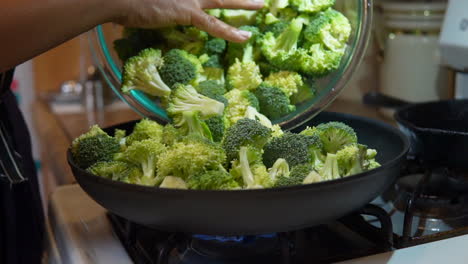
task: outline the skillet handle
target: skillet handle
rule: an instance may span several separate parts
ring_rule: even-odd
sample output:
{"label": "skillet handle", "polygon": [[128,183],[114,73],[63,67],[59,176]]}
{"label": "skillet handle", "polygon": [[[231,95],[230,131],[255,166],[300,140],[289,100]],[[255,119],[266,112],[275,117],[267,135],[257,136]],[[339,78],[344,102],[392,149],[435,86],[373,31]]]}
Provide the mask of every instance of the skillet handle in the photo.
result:
{"label": "skillet handle", "polygon": [[387,108],[392,109],[397,109],[411,104],[409,102],[380,93],[380,92],[373,91],[366,93],[363,97],[363,103],[370,106]]}

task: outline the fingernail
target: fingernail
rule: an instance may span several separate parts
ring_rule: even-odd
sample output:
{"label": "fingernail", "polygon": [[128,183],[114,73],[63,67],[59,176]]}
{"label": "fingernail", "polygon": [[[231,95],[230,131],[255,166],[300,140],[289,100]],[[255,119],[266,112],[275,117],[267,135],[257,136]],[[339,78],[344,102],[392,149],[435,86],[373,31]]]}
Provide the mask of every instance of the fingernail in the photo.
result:
{"label": "fingernail", "polygon": [[255,5],[264,5],[264,0],[251,0],[251,2]]}
{"label": "fingernail", "polygon": [[250,31],[238,30],[238,35],[242,37],[244,39],[249,39],[251,37],[252,33]]}

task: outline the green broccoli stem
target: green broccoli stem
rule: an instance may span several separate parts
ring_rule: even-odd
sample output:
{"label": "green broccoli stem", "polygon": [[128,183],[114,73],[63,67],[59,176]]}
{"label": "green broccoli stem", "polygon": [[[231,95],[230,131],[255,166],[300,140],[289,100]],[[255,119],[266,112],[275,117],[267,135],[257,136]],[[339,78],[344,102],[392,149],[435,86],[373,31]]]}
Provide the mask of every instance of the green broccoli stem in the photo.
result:
{"label": "green broccoli stem", "polygon": [[253,60],[253,45],[250,43],[249,43],[245,45],[242,61],[244,63],[248,62],[252,62]]}
{"label": "green broccoli stem", "polygon": [[154,163],[155,165],[154,159],[155,159],[154,155],[150,155],[147,160],[143,161],[142,160],[141,167],[143,172],[143,176],[145,176],[140,179],[142,185],[153,186],[156,184],[155,171]]}
{"label": "green broccoli stem", "polygon": [[251,188],[254,187],[255,183],[254,176],[250,168],[250,163],[248,159],[248,147],[241,147],[239,151],[239,160],[241,168],[242,177],[243,177],[244,184],[246,184],[247,188]]}
{"label": "green broccoli stem", "polygon": [[209,128],[204,121],[200,120],[198,116],[198,112],[192,111],[186,111],[188,112],[183,112],[183,117],[186,121],[187,126],[188,130],[188,135],[195,135],[209,139],[211,141],[213,141],[213,138],[211,132]]}
{"label": "green broccoli stem", "polygon": [[328,153],[323,167],[320,174],[324,180],[332,180],[340,178],[340,174],[337,159],[337,155],[335,154]]}
{"label": "green broccoli stem", "polygon": [[296,50],[298,41],[303,27],[303,23],[301,19],[293,19],[287,29],[282,33],[280,35],[275,46],[276,51],[277,50],[282,50],[291,51]]}

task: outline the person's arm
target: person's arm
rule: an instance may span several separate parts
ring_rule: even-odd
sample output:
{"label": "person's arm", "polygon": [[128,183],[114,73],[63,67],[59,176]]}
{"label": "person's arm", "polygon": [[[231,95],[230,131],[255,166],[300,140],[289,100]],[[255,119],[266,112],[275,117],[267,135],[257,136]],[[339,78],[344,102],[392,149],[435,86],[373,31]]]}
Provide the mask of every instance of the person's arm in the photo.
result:
{"label": "person's arm", "polygon": [[187,25],[192,24],[217,37],[221,37],[231,41],[240,42],[245,41],[250,35],[246,32],[237,30],[206,14],[202,9],[219,8],[237,8],[254,9],[259,8],[263,5],[263,1],[247,0],[3,0],[0,4],[0,73],[36,56],[100,24],[108,22],[115,22],[125,25],[143,27],[159,27],[177,24]]}

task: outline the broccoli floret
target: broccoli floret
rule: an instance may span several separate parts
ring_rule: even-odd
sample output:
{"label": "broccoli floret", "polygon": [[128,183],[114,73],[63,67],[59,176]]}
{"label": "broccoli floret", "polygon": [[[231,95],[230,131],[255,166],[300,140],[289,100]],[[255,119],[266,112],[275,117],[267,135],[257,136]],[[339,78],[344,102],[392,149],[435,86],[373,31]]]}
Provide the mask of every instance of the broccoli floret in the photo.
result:
{"label": "broccoli floret", "polygon": [[292,112],[297,108],[293,105],[291,105],[288,97],[280,88],[270,85],[266,83],[262,83],[255,91],[254,93],[258,99],[260,106],[261,112],[271,119],[277,119],[283,117]]}
{"label": "broccoli floret", "polygon": [[161,34],[160,30],[151,29],[131,28],[125,28],[123,32],[123,38],[115,40],[113,44],[114,48],[118,55],[121,61],[124,62],[128,59],[137,55],[141,51],[145,49],[153,47],[163,48],[164,42],[163,34]]}
{"label": "broccoli floret", "polygon": [[309,148],[310,160],[312,165],[315,170],[320,170],[323,166],[325,160],[325,156],[323,154],[323,144],[319,136],[317,135],[310,135],[312,136],[308,136],[310,141]]}
{"label": "broccoli floret", "polygon": [[238,157],[238,153],[241,146],[253,146],[261,150],[271,136],[271,130],[258,122],[247,118],[245,118],[240,120],[232,126],[228,128],[225,134],[222,144],[224,149],[225,149],[228,161],[234,160]]}
{"label": "broccoli floret", "polygon": [[206,13],[210,15],[215,17],[220,18],[222,14],[222,10],[220,9],[209,9],[204,11],[206,12]]}
{"label": "broccoli floret", "polygon": [[263,158],[265,166],[271,167],[277,159],[282,158],[286,160],[290,166],[295,166],[300,164],[309,163],[311,162],[311,155],[308,148],[316,142],[310,137],[303,135],[286,132],[281,136],[272,138],[266,145],[265,144]]}
{"label": "broccoli floret", "polygon": [[241,189],[238,183],[233,177],[233,176],[224,170],[211,170],[206,172],[190,176],[187,181],[188,187],[189,189],[202,190],[228,190]]}
{"label": "broccoli floret", "polygon": [[171,93],[171,89],[162,78],[161,70],[164,64],[165,64],[161,56],[161,51],[156,49],[149,48],[141,51],[137,56],[132,57],[126,61],[123,71],[123,78],[121,90],[125,93],[128,93],[133,90],[140,90],[150,95],[166,97]]}
{"label": "broccoli floret", "polygon": [[287,0],[272,0],[264,7],[267,7],[272,15],[273,15],[277,16],[280,11],[280,10],[284,10],[289,5],[289,1]]}
{"label": "broccoli floret", "polygon": [[110,136],[100,128],[96,125],[91,127],[89,131],[75,139],[72,143],[71,151],[75,162],[80,168],[84,169],[88,168],[95,163],[103,161],[112,161],[114,154],[120,151],[120,147],[119,140],[115,138]]}
{"label": "broccoli floret", "polygon": [[119,181],[120,181],[127,183],[132,184],[145,185],[141,183],[141,179],[143,179],[143,173],[140,168],[139,168],[135,166],[130,166],[129,168],[122,173],[119,179]]}
{"label": "broccoli floret", "polygon": [[323,180],[331,180],[338,179],[341,177],[340,173],[337,159],[337,155],[335,154],[328,153],[323,167],[319,172],[319,174]]}
{"label": "broccoli floret", "polygon": [[199,93],[210,98],[218,101],[223,103],[226,107],[228,104],[228,100],[223,96],[226,92],[224,85],[223,85],[216,81],[212,80],[208,80],[200,83],[196,88]]}
{"label": "broccoli floret", "polygon": [[298,63],[296,54],[298,41],[303,28],[303,22],[298,19],[293,19],[290,23],[286,28],[286,29],[276,36],[273,32],[267,32],[264,36],[261,42],[262,43],[261,47],[262,53],[267,59],[272,64],[283,69],[296,69]]}
{"label": "broccoli floret", "polygon": [[187,183],[182,179],[178,177],[170,176],[165,176],[159,187],[161,188],[176,189],[188,189]]}
{"label": "broccoli floret", "polygon": [[259,61],[258,64],[260,68],[261,73],[263,76],[267,76],[271,74],[277,72],[282,70],[280,68],[276,66],[271,64],[271,63],[264,61]]}
{"label": "broccoli floret", "polygon": [[247,189],[271,187],[274,183],[268,172],[266,167],[263,164],[261,158],[261,149],[257,148],[253,146],[243,146],[240,147],[237,159],[232,162],[231,174],[235,178],[241,178],[244,186]]}
{"label": "broccoli floret", "polygon": [[303,181],[303,184],[310,184],[319,182],[323,181],[322,177],[314,170],[312,170],[306,177]]}
{"label": "broccoli floret", "polygon": [[180,115],[184,112],[199,112],[200,118],[205,119],[215,116],[219,116],[223,114],[224,110],[224,104],[220,102],[198,93],[194,87],[189,85],[178,84],[174,86],[173,91],[169,99],[167,111],[170,116],[175,119],[181,119]]}
{"label": "broccoli floret", "polygon": [[158,184],[162,181],[162,178],[156,177],[156,164],[160,155],[166,151],[166,146],[160,142],[155,140],[149,139],[144,140],[135,142],[131,145],[123,152],[115,155],[115,160],[130,163],[141,168],[143,174],[141,179],[139,179],[141,185],[154,186]]}
{"label": "broccoli floret", "polygon": [[365,159],[366,153],[366,148],[362,145],[355,144],[351,144],[345,146],[336,153],[338,164],[340,171],[340,175],[344,176],[348,176],[360,173],[364,171],[363,163]]}
{"label": "broccoli floret", "polygon": [[316,127],[312,126],[314,127],[307,126],[305,129],[300,132],[300,134],[310,136],[314,136],[318,135],[317,132],[317,131]]}
{"label": "broccoli floret", "polygon": [[262,35],[258,27],[254,26],[242,26],[238,29],[251,32],[251,36],[246,42],[240,43],[233,42],[229,42],[226,55],[226,62],[229,66],[235,63],[237,59],[241,61],[245,58],[246,60],[251,61],[258,61],[261,54],[261,52],[257,46],[258,46]]}
{"label": "broccoli floret", "polygon": [[296,59],[297,65],[295,65],[297,70],[305,74],[310,75],[314,77],[322,77],[331,72],[339,68],[342,58],[344,54],[344,50],[340,51],[334,51],[325,49],[322,44],[313,44],[307,49],[303,48],[299,49],[296,53]]}
{"label": "broccoli floret", "polygon": [[256,21],[256,11],[252,10],[230,9],[223,9],[221,15],[222,20],[227,23],[235,27],[239,27],[245,25],[251,25],[255,23]]}
{"label": "broccoli floret", "polygon": [[288,97],[290,97],[298,92],[299,88],[303,86],[304,83],[300,74],[296,72],[286,71],[281,71],[272,73],[265,79],[265,83],[266,83],[272,86],[280,88]]}
{"label": "broccoli floret", "polygon": [[130,145],[134,142],[143,140],[148,139],[152,139],[156,141],[160,141],[162,140],[163,130],[163,126],[156,122],[145,118],[140,121],[134,126],[133,131],[127,138],[126,136],[126,145]]}
{"label": "broccoli floret", "polygon": [[227,122],[224,116],[218,116],[207,119],[205,122],[209,129],[211,133],[213,141],[216,142],[220,142],[223,138],[226,127],[226,122]]}
{"label": "broccoli floret", "polygon": [[271,122],[266,116],[258,112],[258,110],[250,106],[248,106],[246,112],[245,117],[259,122],[264,126],[270,128],[272,132],[271,135],[272,137],[276,137],[280,136],[284,133],[279,125],[275,124],[274,126]]}
{"label": "broccoli floret", "polygon": [[279,20],[275,22],[267,25],[264,30],[264,32],[271,32],[275,38],[276,37],[277,37],[283,32],[283,30],[284,32],[289,25],[290,24],[286,21]]}
{"label": "broccoli floret", "polygon": [[285,187],[289,186],[302,185],[305,179],[313,169],[311,165],[309,164],[299,164],[301,165],[294,166],[288,176],[282,175],[284,176],[279,177],[275,184],[275,187]]}
{"label": "broccoli floret", "polygon": [[211,140],[212,142],[213,138],[210,129],[206,123],[199,118],[199,112],[193,111],[184,111],[181,115],[177,115],[175,119],[174,118],[175,125],[183,135],[188,136],[186,135],[197,136]]}
{"label": "broccoli floret", "polygon": [[160,156],[157,164],[158,176],[172,176],[179,177],[185,180],[190,176],[199,174],[211,170],[218,170],[226,163],[226,155],[222,147],[218,144],[214,143],[202,138],[191,136],[193,137],[187,137],[176,143]]}
{"label": "broccoli floret", "polygon": [[[377,156],[377,151],[374,149],[367,149],[366,151],[365,158],[363,162],[364,171],[365,170],[369,170],[377,168],[381,166],[381,164],[375,160],[376,154]],[[363,148],[361,144],[361,148]]]}
{"label": "broccoli floret", "polygon": [[220,38],[213,38],[205,43],[205,52],[210,55],[219,55],[223,53],[226,49],[227,45],[225,40]]}
{"label": "broccoli floret", "polygon": [[162,30],[163,35],[170,49],[181,49],[186,51],[191,54],[200,55],[203,51],[205,44],[208,39],[208,35],[206,32],[202,31],[195,27],[185,27],[181,28],[177,27],[165,28],[167,29]]}
{"label": "broccoli floret", "polygon": [[330,153],[335,154],[339,150],[346,145],[351,144],[357,144],[357,136],[355,132],[352,128],[345,124],[341,122],[329,122],[321,124],[316,127],[317,133],[321,140],[323,144],[323,149],[325,153]]}
{"label": "broccoli floret", "polygon": [[162,143],[169,147],[170,146],[174,145],[173,144],[181,139],[182,135],[181,131],[176,128],[171,124],[168,124],[164,126],[163,130],[162,139]]}
{"label": "broccoli floret", "polygon": [[308,12],[313,13],[321,11],[326,9],[334,5],[335,4],[335,0],[291,0],[290,2],[292,6],[298,10],[300,12]]}
{"label": "broccoli floret", "polygon": [[207,80],[214,81],[215,81],[219,84],[224,86],[225,82],[224,72],[224,68],[220,61],[219,55],[214,55],[208,56],[207,54],[207,59],[203,64],[203,73],[199,75],[199,78],[198,82],[200,83]]}
{"label": "broccoli floret", "polygon": [[289,177],[290,175],[290,171],[289,166],[286,160],[284,159],[278,159],[268,171],[271,179],[274,181],[275,181],[281,177]]}
{"label": "broccoli floret", "polygon": [[297,105],[302,103],[315,97],[316,93],[317,90],[315,81],[309,78],[305,78],[304,85],[298,87],[298,92],[292,95],[290,98],[292,104]]}
{"label": "broccoli floret", "polygon": [[337,11],[332,9],[329,9],[325,11],[320,13],[313,17],[310,23],[304,31],[304,35],[306,40],[311,43],[316,44],[322,44],[327,48],[334,51],[343,51],[350,36],[351,32],[351,26],[349,21],[344,15]]}
{"label": "broccoli floret", "polygon": [[176,83],[183,84],[193,84],[194,81],[197,80],[198,76],[203,70],[202,66],[198,58],[194,55],[190,54],[184,50],[176,49],[172,49],[163,56],[164,63],[159,71],[162,79],[169,87],[173,87]]}
{"label": "broccoli floret", "polygon": [[228,105],[226,108],[226,117],[229,123],[229,126],[236,123],[239,119],[245,118],[247,109],[250,106],[256,109],[259,109],[259,102],[256,96],[252,93],[246,90],[234,89],[225,94],[225,97],[228,101]]}
{"label": "broccoli floret", "polygon": [[126,146],[126,139],[127,141],[126,135],[126,131],[124,130],[119,129],[115,129],[114,134],[114,138],[118,140],[121,147],[121,150],[125,150]]}
{"label": "broccoli floret", "polygon": [[127,163],[118,161],[105,161],[101,162],[97,162],[87,169],[87,171],[95,175],[106,178],[114,180],[120,180],[125,174],[131,165]]}

